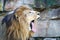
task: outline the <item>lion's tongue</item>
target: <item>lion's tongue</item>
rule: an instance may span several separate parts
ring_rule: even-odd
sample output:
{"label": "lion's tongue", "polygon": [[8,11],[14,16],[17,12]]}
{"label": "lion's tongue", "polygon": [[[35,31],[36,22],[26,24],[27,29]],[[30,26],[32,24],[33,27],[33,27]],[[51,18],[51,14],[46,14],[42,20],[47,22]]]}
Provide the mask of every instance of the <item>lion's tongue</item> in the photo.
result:
{"label": "lion's tongue", "polygon": [[32,31],[35,32],[36,32],[36,29],[34,23],[32,21]]}

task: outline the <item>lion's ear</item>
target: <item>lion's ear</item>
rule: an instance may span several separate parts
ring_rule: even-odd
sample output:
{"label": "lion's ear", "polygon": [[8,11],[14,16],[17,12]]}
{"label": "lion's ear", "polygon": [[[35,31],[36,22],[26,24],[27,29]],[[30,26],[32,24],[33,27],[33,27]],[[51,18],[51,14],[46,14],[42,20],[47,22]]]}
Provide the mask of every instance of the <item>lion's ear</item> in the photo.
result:
{"label": "lion's ear", "polygon": [[16,13],[15,15],[16,21],[17,19],[20,23],[20,15],[19,17]]}

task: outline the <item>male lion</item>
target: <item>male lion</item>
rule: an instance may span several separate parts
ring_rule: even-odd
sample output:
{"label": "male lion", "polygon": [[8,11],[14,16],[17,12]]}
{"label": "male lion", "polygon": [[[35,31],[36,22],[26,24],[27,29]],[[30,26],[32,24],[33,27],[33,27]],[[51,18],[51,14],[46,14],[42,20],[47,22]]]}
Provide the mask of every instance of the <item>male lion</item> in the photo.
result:
{"label": "male lion", "polygon": [[35,11],[29,7],[25,6],[21,6],[15,10],[14,13],[7,15],[3,18],[2,22],[3,23],[1,24],[6,23],[6,25],[7,31],[6,29],[7,40],[28,40],[29,36],[30,38],[34,32],[34,30],[32,30],[33,28],[34,21],[38,19],[39,17],[39,12]]}

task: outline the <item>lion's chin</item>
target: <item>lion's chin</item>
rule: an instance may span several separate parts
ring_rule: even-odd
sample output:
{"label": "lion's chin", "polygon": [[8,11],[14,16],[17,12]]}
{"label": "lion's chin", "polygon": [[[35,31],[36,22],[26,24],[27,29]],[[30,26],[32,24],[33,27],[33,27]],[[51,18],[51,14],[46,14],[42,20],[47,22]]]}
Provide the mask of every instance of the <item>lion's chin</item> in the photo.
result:
{"label": "lion's chin", "polygon": [[34,32],[36,32],[35,23],[34,25],[34,21],[33,19],[30,23],[31,30]]}

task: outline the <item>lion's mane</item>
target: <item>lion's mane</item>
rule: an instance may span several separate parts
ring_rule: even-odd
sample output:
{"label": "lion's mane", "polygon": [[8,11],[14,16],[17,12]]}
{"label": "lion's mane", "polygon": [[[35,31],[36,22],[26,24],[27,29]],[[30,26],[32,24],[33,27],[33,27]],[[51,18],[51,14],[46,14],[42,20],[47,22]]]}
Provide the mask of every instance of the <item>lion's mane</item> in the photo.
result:
{"label": "lion's mane", "polygon": [[[29,11],[30,9],[23,6],[22,6],[16,10],[15,13],[8,15],[2,20],[2,23],[6,23],[6,28],[7,28],[6,32],[7,40],[25,40],[29,38],[29,33],[30,35],[29,31],[28,27],[29,27],[28,23],[26,22],[26,18],[23,12],[23,11],[28,9]],[[10,20],[6,21],[8,18]],[[20,16],[20,19],[17,18],[19,18]],[[4,19],[6,18],[6,20]],[[17,14],[17,17],[16,16]]]}

